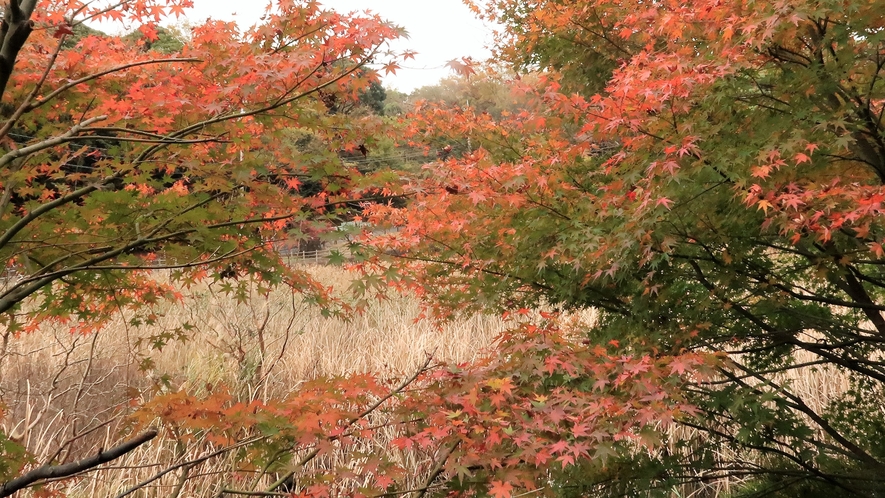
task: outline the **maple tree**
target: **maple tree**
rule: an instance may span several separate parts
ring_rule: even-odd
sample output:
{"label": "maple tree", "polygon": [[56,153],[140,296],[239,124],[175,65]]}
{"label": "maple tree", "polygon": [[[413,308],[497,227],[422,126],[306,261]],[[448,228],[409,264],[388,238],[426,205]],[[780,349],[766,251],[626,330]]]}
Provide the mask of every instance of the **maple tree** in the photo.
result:
{"label": "maple tree", "polygon": [[[155,322],[164,304],[181,298],[177,288],[205,279],[219,283],[221,289],[242,299],[253,289],[264,292],[276,285],[286,284],[335,312],[325,285],[281,263],[275,247],[280,241],[305,239],[335,220],[339,210],[364,197],[364,186],[374,183],[340,161],[339,152],[353,149],[368,139],[380,123],[370,115],[357,120],[328,114],[319,94],[354,100],[379,78],[368,64],[397,56],[386,52],[385,44],[402,31],[374,15],[340,15],[312,2],[279,1],[269,4],[261,23],[243,31],[233,23],[210,21],[195,27],[178,43],[152,47],[162,31],[158,22],[184,13],[191,0],[62,1],[12,0],[4,3],[0,48],[0,250],[4,268],[0,298],[3,358],[11,341],[48,323],[67,324],[73,333],[86,334],[101,329],[117,311],[135,325]],[[68,477],[115,459],[158,435],[152,427],[118,445],[79,457],[70,451],[95,429],[88,420],[78,427],[76,421],[52,457],[39,462],[13,433],[0,435],[0,493],[4,496],[47,480]],[[326,147],[303,151],[277,146],[277,141],[293,130],[310,134]],[[83,27],[83,22],[121,22],[138,30],[139,36],[106,36]],[[170,278],[161,282],[151,276],[156,269],[172,270]],[[313,192],[299,191],[304,182],[312,182]]]}
{"label": "maple tree", "polygon": [[[874,0],[749,2],[609,1],[575,2],[508,0],[470,3],[477,12],[503,25],[495,48],[499,61],[540,73],[540,82],[513,81],[513,89],[528,101],[523,110],[494,116],[467,108],[428,103],[415,109],[409,122],[411,141],[433,148],[448,137],[470,137],[473,149],[426,166],[427,174],[405,187],[419,196],[406,208],[375,207],[369,219],[398,226],[399,232],[371,240],[380,251],[402,256],[392,261],[370,260],[364,267],[384,270],[387,284],[420,292],[438,317],[478,309],[509,313],[539,306],[599,310],[598,320],[578,334],[589,346],[612,348],[633,362],[643,358],[690,382],[677,390],[695,411],[683,407],[675,417],[688,431],[670,432],[667,443],[645,452],[620,443],[641,432],[645,419],[633,413],[631,430],[600,431],[589,449],[566,442],[547,451],[556,457],[574,456],[553,479],[562,494],[667,495],[677,485],[686,493],[709,492],[722,480],[744,482],[743,491],[785,496],[816,492],[872,496],[883,489],[882,399],[885,368],[880,351],[885,330],[882,265],[885,152],[885,26],[882,3]],[[564,372],[564,379],[589,384],[572,390],[568,408],[601,401],[591,379],[604,379],[600,371]],[[849,386],[827,398],[800,388],[804,376],[841,376]],[[528,478],[508,479],[492,478],[490,492],[498,497],[542,486]],[[485,469],[517,467],[523,446],[519,448],[477,465]],[[547,414],[545,429],[556,435],[558,418]],[[715,376],[695,374],[698,365],[715,366]],[[637,404],[614,402],[622,416]],[[659,373],[648,385],[672,382]],[[610,449],[608,460],[586,454]],[[728,353],[719,364],[711,354]]]}
{"label": "maple tree", "polygon": [[[412,145],[434,149],[454,138],[468,143],[395,190],[415,198],[408,206],[363,206],[366,218],[400,228],[368,242],[392,258],[368,255],[360,264],[367,272],[362,289],[386,286],[418,292],[440,318],[474,309],[505,313],[514,323],[490,353],[471,365],[437,366],[430,359],[397,384],[366,375],[309,382],[283,400],[242,399],[220,385],[199,396],[177,391],[148,400],[131,418],[141,434],[82,460],[34,462],[13,438],[0,435],[2,494],[95,466],[155,437],[157,420],[184,445],[205,445],[203,456],[160,469],[153,478],[120,491],[124,497],[175,471],[185,481],[205,460],[231,454],[237,462],[211,492],[258,495],[291,492],[307,496],[433,494],[657,495],[704,493],[723,479],[746,481],[737,490],[791,496],[802,493],[873,495],[883,489],[882,338],[882,192],[885,35],[880,2],[550,1],[502,0],[473,8],[505,26],[498,42],[498,59],[541,74],[510,81],[524,108],[492,114],[435,104],[419,105],[406,122]],[[147,39],[157,36],[153,20],[188,3],[135,0],[103,7],[74,1],[7,10],[3,55],[9,80],[2,95],[6,120],[0,251],[23,277],[0,295],[6,338],[50,320],[71,323],[80,333],[101,326],[110,309],[131,308],[134,324],[156,319],[150,311],[176,292],[145,275],[161,257],[181,284],[211,275],[237,296],[247,297],[248,274],[261,290],[284,280],[318,301],[328,301],[327,288],[280,264],[268,245],[288,225],[300,227],[359,197],[363,184],[342,173],[336,151],[360,146],[362,127],[336,127],[323,93],[356,100],[373,75],[358,71],[396,30],[374,18],[342,16],[283,0],[259,26],[244,34],[224,22],[198,27],[178,54],[164,56],[115,38],[83,37],[71,50],[60,49],[76,18],[131,16]],[[275,137],[295,126],[328,140],[330,155],[309,158],[271,146]],[[821,402],[796,386],[812,368],[848,379],[850,387]],[[303,178],[323,187],[311,196],[294,195]],[[570,310],[598,310],[590,324],[570,317]],[[334,467],[307,466],[322,455],[338,457]],[[389,444],[376,437],[379,426],[399,431]],[[101,54],[101,69],[84,64],[86,53]],[[404,466],[405,452],[421,464],[417,470]]]}
{"label": "maple tree", "polygon": [[[347,172],[337,160],[337,150],[354,148],[366,130],[353,125],[351,133],[331,129],[335,118],[326,115],[313,97],[318,93],[355,95],[378,77],[370,71],[356,71],[377,56],[383,43],[399,31],[374,17],[346,17],[320,10],[317,5],[285,2],[267,14],[264,23],[243,34],[231,23],[213,22],[194,28],[191,41],[173,56],[144,49],[142,45],[114,37],[86,36],[66,50],[62,40],[85,20],[124,20],[137,23],[146,40],[156,36],[155,23],[168,12],[177,14],[190,3],[125,2],[120,5],[85,5],[80,2],[31,5],[25,11],[10,5],[5,22],[28,40],[19,47],[17,34],[4,47],[11,79],[3,94],[4,123],[3,233],[0,242],[6,264],[24,277],[0,296],[3,323],[12,331],[50,316],[98,319],[112,289],[117,291],[117,305],[161,298],[166,291],[139,281],[138,269],[161,257],[174,262],[178,279],[225,267],[231,276],[255,274],[270,282],[297,276],[281,272],[271,253],[264,251],[283,228],[331,211],[333,197],[360,196],[348,186]],[[325,156],[315,153],[308,165],[296,152],[267,146],[274,134],[297,128],[319,134],[328,147]],[[315,196],[296,195],[303,181],[326,178],[340,172],[338,182],[327,181]],[[17,315],[24,298],[40,299],[42,311]],[[96,68],[84,61],[100,58],[104,64]]]}

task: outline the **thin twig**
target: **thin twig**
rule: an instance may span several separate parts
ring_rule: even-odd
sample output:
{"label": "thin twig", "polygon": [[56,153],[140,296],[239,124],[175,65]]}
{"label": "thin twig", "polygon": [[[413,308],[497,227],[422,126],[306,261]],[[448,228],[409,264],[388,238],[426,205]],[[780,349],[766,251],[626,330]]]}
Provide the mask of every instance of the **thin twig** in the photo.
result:
{"label": "thin twig", "polygon": [[445,463],[460,443],[462,440],[458,440],[444,451],[436,463],[430,474],[424,483],[423,489],[417,494],[417,498],[423,498],[431,487],[434,481],[444,471]]}
{"label": "thin twig", "polygon": [[114,498],[122,498],[136,491],[161,478],[167,474],[183,467],[192,467],[202,463],[215,457],[228,452],[254,443],[268,438],[266,435],[245,440],[233,445],[222,448],[202,457],[192,460],[171,466],[159,472],[153,476],[133,486],[119,494]]}

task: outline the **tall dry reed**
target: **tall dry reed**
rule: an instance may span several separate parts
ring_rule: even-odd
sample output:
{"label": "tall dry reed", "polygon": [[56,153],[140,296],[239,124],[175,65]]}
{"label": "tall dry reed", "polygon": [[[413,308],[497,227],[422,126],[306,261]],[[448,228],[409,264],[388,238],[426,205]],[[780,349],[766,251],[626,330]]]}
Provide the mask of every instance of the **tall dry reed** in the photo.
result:
{"label": "tall dry reed", "polygon": [[[69,461],[117,443],[131,405],[149,400],[158,393],[182,390],[198,395],[220,383],[235,391],[242,400],[264,400],[283,397],[297,390],[300,384],[313,378],[370,372],[392,380],[410,374],[430,354],[439,361],[462,362],[473,360],[506,326],[498,317],[476,315],[442,325],[416,320],[421,311],[418,301],[404,296],[374,301],[362,312],[345,319],[324,317],[319,309],[304,302],[299,294],[279,288],[266,297],[253,292],[242,302],[220,291],[219,285],[199,285],[187,290],[185,300],[163,307],[150,325],[134,327],[130,316],[122,312],[100,331],[89,335],[72,334],[68,325],[48,325],[30,334],[11,338],[0,358],[0,403],[5,409],[1,429],[36,455],[38,461]],[[67,492],[74,496],[112,496],[149,478],[163,468],[201,456],[211,449],[206,443],[184,446],[166,434],[98,471],[83,474]],[[237,463],[219,457],[187,472],[188,482],[179,482],[183,472],[171,472],[138,492],[139,496],[204,495],[217,492],[221,477]],[[303,268],[325,285],[335,287],[345,299],[352,275],[335,267],[312,265]],[[402,463],[420,469],[422,456],[404,454]],[[313,465],[333,465],[334,453]]]}
{"label": "tall dry reed", "polygon": [[[370,372],[389,379],[406,377],[431,354],[440,361],[465,362],[476,359],[507,326],[499,317],[476,315],[442,325],[416,320],[422,310],[417,300],[402,296],[373,302],[367,309],[346,319],[326,317],[295,293],[279,288],[266,297],[253,292],[241,302],[220,291],[219,285],[198,285],[184,291],[187,298],[163,308],[152,325],[134,327],[128,314],[116,315],[105,329],[89,335],[73,334],[65,325],[48,325],[30,334],[10,338],[0,356],[0,427],[42,461],[69,461],[119,442],[132,406],[163,392],[183,390],[198,395],[217,385],[229,386],[244,400],[280,399],[298,390],[303,382],[320,377]],[[205,442],[186,444],[165,432],[157,440],[100,469],[81,475],[66,491],[72,496],[114,496],[170,467],[212,452],[213,447]],[[143,497],[212,496],[231,483],[224,480],[239,464],[226,455],[198,465],[174,470],[136,492]],[[831,369],[804,368],[790,371],[780,379],[817,411],[849,387],[847,377]],[[338,290],[344,299],[353,275],[334,267],[314,265],[302,267],[319,281]],[[401,466],[414,470],[416,487],[433,464],[433,456],[419,451],[399,454]],[[683,496],[716,496],[729,493],[734,481],[722,480],[678,490]],[[395,429],[378,431],[376,440],[359,449],[368,454],[398,435]],[[334,468],[346,460],[333,451],[311,464]],[[691,430],[676,427],[669,436],[683,441],[702,436]],[[575,318],[592,323],[595,314],[590,310]],[[263,477],[260,484],[267,487],[274,475]],[[797,356],[798,364],[810,359]],[[734,457],[723,452],[723,461]]]}

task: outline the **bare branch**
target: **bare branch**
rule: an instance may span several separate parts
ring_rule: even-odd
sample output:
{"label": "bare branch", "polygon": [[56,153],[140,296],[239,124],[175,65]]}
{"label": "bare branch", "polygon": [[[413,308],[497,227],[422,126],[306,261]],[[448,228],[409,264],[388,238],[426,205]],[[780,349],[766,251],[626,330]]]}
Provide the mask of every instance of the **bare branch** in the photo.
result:
{"label": "bare branch", "polygon": [[457,447],[461,441],[459,440],[445,449],[440,456],[430,474],[424,483],[423,487],[420,492],[417,493],[417,498],[423,498],[432,487],[434,480],[444,471],[446,462]]}
{"label": "bare branch", "polygon": [[49,148],[69,142],[91,124],[107,119],[108,115],[100,115],[88,119],[79,124],[72,127],[65,133],[42,141],[20,149],[13,150],[0,157],[0,167],[6,166],[14,160],[23,157],[36,153]]}
{"label": "bare branch", "polygon": [[143,481],[117,495],[113,498],[123,498],[159,479],[171,472],[184,467],[191,467],[205,462],[211,459],[228,452],[268,438],[265,436],[260,436],[247,439],[233,445],[222,448],[201,457],[185,462],[171,466],[159,472],[150,478]]}
{"label": "bare branch", "polygon": [[49,479],[68,477],[119,458],[156,437],[158,433],[154,428],[140,434],[134,438],[106,451],[100,451],[95,455],[79,461],[57,466],[45,465],[37,468],[21,476],[0,485],[0,497],[6,497],[39,481]]}

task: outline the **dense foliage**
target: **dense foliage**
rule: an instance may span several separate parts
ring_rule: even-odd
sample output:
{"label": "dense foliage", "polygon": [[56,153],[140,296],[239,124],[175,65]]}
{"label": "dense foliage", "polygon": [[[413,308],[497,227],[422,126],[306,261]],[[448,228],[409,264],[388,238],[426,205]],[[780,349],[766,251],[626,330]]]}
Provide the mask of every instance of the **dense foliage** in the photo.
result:
{"label": "dense foliage", "polygon": [[[208,459],[230,459],[207,494],[336,496],[465,495],[653,496],[734,494],[751,496],[878,495],[885,487],[883,384],[885,197],[885,23],[880,0],[764,2],[594,0],[590,2],[502,0],[472,7],[502,25],[496,62],[514,67],[511,76],[482,75],[463,60],[452,65],[475,79],[452,80],[480,110],[446,89],[438,103],[418,103],[405,120],[407,145],[435,159],[418,174],[365,178],[367,158],[378,139],[383,96],[370,62],[396,71],[396,60],[380,61],[382,46],[399,31],[372,16],[344,16],[323,10],[314,2],[278,1],[252,31],[213,21],[162,45],[156,22],[187,7],[189,0],[101,2],[13,0],[6,4],[0,39],[0,141],[0,254],[15,278],[4,278],[0,298],[3,345],[48,323],[69,324],[73,332],[89,335],[124,310],[132,327],[155,321],[164,301],[179,299],[174,287],[208,279],[243,301],[283,283],[330,307],[329,289],[281,263],[273,247],[282,238],[302,239],[356,213],[398,230],[372,236],[356,264],[366,272],[356,289],[392,288],[419,293],[438,319],[473,310],[501,312],[513,325],[489,353],[470,365],[438,365],[430,358],[399,383],[366,375],[308,381],[280,399],[246,395],[221,385],[162,393],[143,399],[111,447],[80,443],[118,415],[74,421],[47,454],[37,455],[14,430],[0,436],[0,496],[35,486],[38,494],[64,492],[65,479],[118,458],[163,434],[200,457],[153,464],[156,476],[115,490],[126,497],[175,472],[177,494]],[[139,27],[140,36],[103,36],[80,27],[85,19],[123,19]],[[803,385],[820,377],[844,379],[844,388],[826,393]],[[189,334],[184,326],[153,339],[158,346]],[[158,266],[173,269],[170,283],[150,277]],[[505,85],[517,94],[509,101],[500,97]]]}
{"label": "dense foliage", "polygon": [[[503,0],[473,7],[504,26],[498,42],[498,58],[524,70],[543,70],[541,83],[517,82],[514,88],[532,101],[523,111],[495,116],[469,109],[428,104],[415,110],[410,123],[413,140],[435,140],[451,136],[471,137],[473,149],[430,166],[430,176],[411,185],[421,195],[406,209],[378,209],[375,218],[399,225],[399,234],[374,241],[386,251],[404,255],[386,273],[391,284],[421,290],[439,315],[479,308],[508,312],[540,306],[599,310],[599,319],[582,333],[589,345],[614,345],[622,354],[669,362],[674,372],[683,370],[678,354],[728,353],[713,379],[698,376],[682,393],[698,412],[677,419],[684,429],[669,431],[665,445],[651,452],[636,452],[634,444],[617,444],[615,463],[593,458],[556,479],[566,495],[667,495],[674,491],[711,493],[725,480],[746,483],[736,493],[789,496],[823,494],[873,496],[885,489],[882,397],[885,372],[880,346],[885,335],[883,265],[885,178],[885,27],[882,1],[827,2],[609,1],[578,2]],[[804,378],[843,378],[851,386],[831,396],[802,386]],[[596,400],[601,394],[585,386],[578,399]],[[619,433],[596,438],[604,445],[619,442]],[[563,372],[577,382],[585,373]]]}

